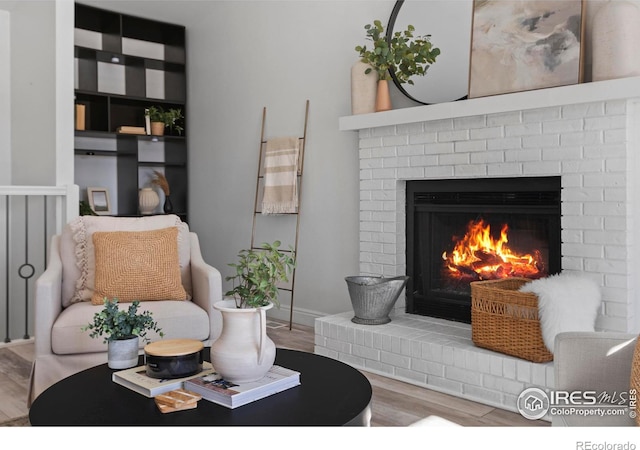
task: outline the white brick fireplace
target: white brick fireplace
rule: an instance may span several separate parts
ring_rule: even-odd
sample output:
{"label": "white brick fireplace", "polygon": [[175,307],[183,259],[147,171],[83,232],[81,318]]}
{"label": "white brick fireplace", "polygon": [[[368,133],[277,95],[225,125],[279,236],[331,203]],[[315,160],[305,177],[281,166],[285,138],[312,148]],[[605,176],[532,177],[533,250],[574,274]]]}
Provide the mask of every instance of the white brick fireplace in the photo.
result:
{"label": "white brick fireplace", "polygon": [[[406,275],[405,184],[406,180],[561,176],[562,270],[591,276],[602,288],[603,306],[596,325],[600,330],[635,331],[640,330],[638,288],[638,240],[640,236],[637,215],[640,210],[640,123],[640,78],[629,78],[503,95],[340,118],[340,129],[359,131],[360,183],[360,274],[389,276]],[[360,368],[514,411],[517,394],[529,386],[553,387],[552,363],[535,364],[476,348],[470,340],[470,326],[404,313],[404,302],[400,299],[390,324],[378,326],[357,325],[351,322],[352,311],[316,320],[316,352],[340,359]]]}

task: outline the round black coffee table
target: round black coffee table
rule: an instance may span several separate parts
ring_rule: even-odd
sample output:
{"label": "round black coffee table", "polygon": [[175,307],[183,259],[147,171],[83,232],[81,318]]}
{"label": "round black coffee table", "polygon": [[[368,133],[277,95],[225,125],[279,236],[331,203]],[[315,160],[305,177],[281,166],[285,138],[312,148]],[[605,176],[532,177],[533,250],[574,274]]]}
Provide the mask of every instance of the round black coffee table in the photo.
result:
{"label": "round black coffee table", "polygon": [[[275,364],[301,372],[301,385],[234,409],[229,409],[203,399],[199,401],[196,409],[163,414],[157,408],[153,400],[111,381],[113,371],[105,364],[85,370],[62,380],[47,389],[34,400],[29,413],[29,419],[32,426],[99,426],[103,425],[132,426],[202,426],[312,426],[369,425],[372,388],[367,378],[351,366],[330,358],[305,352],[277,348]],[[208,347],[205,351],[205,360],[209,360]]]}

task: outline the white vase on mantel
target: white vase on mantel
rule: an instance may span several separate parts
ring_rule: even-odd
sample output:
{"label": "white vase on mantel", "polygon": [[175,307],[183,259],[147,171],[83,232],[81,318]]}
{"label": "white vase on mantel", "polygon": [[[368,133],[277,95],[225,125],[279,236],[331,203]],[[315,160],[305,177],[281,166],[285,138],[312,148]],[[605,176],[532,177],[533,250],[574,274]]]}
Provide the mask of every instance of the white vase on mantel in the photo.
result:
{"label": "white vase on mantel", "polygon": [[598,81],[636,76],[640,75],[640,60],[636,46],[640,40],[640,8],[631,2],[625,1],[611,1],[603,4],[596,12],[594,16],[590,34],[592,51],[592,81]]}
{"label": "white vase on mantel", "polygon": [[[353,115],[366,114],[375,112],[375,108],[377,85],[377,73],[372,66],[361,61],[357,61],[351,68],[351,103]],[[371,72],[365,75],[366,68],[372,68]]]}
{"label": "white vase on mantel", "polygon": [[148,188],[142,188],[139,192],[139,209],[141,215],[151,215],[159,205],[160,201],[158,194],[151,188],[147,187]]}

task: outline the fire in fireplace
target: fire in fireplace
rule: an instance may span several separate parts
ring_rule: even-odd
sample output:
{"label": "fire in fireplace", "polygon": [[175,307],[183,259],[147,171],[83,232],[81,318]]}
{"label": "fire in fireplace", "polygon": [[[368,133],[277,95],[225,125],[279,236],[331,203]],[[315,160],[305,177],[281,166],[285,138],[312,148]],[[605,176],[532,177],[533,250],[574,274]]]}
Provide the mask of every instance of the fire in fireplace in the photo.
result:
{"label": "fire in fireplace", "polygon": [[424,180],[407,182],[407,274],[411,277],[407,287],[407,312],[470,323],[470,283],[476,281],[512,277],[540,278],[560,271],[561,260],[560,211],[560,177],[535,177],[464,180]]}

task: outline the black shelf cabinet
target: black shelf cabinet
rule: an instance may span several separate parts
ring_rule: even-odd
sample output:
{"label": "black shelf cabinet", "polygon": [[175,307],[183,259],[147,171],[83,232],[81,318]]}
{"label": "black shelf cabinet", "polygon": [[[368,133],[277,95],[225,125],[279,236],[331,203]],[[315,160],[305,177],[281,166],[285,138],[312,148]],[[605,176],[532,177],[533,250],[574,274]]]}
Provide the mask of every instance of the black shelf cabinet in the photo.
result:
{"label": "black shelf cabinet", "polygon": [[[186,30],[183,26],[124,14],[87,5],[75,3],[75,25],[76,39],[74,51],[76,67],[75,104],[84,106],[84,125],[76,124],[76,178],[83,194],[87,187],[105,184],[112,187],[111,198],[116,200],[116,207],[112,209],[115,216],[136,216],[138,212],[138,191],[149,184],[149,175],[154,169],[163,172],[169,181],[174,212],[186,220],[188,203],[187,119],[182,122],[183,131],[179,134],[165,129],[165,136],[135,135],[117,133],[120,126],[145,127],[144,111],[151,106],[159,106],[165,109],[180,109],[186,117]],[[162,213],[161,205],[157,212]]]}

